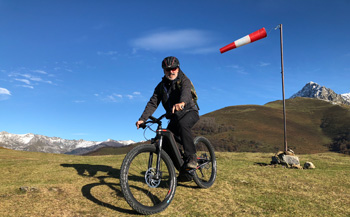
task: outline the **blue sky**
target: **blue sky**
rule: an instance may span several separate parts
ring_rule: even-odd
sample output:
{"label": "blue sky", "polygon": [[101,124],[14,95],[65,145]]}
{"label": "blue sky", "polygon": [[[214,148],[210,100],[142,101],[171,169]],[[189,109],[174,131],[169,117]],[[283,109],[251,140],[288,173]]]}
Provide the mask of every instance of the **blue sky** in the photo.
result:
{"label": "blue sky", "polygon": [[[121,1],[103,0],[99,1],[83,0],[0,0],[0,131],[18,134],[31,133],[68,139],[78,139],[101,141],[109,139],[138,141],[144,139],[142,130],[136,130],[135,123],[140,116],[155,87],[163,75],[160,63],[164,57],[172,55],[179,58],[182,70],[193,81],[199,96],[200,115],[229,106],[249,104],[263,105],[268,102],[282,99],[280,52],[280,31],[274,29],[278,24],[283,23],[285,87],[287,99],[311,80],[342,94],[350,92],[350,27],[349,0],[282,0],[278,1],[270,0],[230,0],[212,1],[202,0],[184,1]],[[264,27],[268,37],[220,55],[219,48]],[[161,105],[155,115],[161,115],[164,111]]]}

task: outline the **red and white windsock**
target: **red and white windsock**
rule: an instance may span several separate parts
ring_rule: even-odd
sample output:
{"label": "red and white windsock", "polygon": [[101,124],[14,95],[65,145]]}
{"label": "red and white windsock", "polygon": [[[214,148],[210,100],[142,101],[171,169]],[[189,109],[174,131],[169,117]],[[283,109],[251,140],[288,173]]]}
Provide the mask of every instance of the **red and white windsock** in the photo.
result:
{"label": "red and white windsock", "polygon": [[258,40],[266,37],[267,35],[265,28],[263,28],[254,32],[239,39],[221,48],[220,47],[220,52],[223,53],[235,48],[245,45]]}

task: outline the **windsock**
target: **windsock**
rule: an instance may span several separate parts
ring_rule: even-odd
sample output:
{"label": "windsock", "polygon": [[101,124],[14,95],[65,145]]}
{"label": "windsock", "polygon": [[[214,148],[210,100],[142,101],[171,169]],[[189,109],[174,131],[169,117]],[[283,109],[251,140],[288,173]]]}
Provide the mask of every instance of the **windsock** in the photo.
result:
{"label": "windsock", "polygon": [[263,28],[254,32],[239,39],[221,48],[220,47],[220,52],[223,53],[235,48],[245,45],[258,40],[266,37],[267,35],[265,28]]}

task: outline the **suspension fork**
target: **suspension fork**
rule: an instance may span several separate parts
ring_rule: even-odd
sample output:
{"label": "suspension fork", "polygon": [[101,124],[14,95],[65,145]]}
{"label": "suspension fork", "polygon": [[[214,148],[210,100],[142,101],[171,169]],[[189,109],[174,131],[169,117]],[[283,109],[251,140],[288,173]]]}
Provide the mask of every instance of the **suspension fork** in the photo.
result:
{"label": "suspension fork", "polygon": [[[156,148],[157,157],[156,170],[156,174],[155,179],[157,179],[161,178],[160,175],[161,177],[160,170],[160,166],[161,156],[163,141],[163,135],[160,135],[160,140],[159,138],[158,144]],[[157,132],[160,133],[160,131]]]}

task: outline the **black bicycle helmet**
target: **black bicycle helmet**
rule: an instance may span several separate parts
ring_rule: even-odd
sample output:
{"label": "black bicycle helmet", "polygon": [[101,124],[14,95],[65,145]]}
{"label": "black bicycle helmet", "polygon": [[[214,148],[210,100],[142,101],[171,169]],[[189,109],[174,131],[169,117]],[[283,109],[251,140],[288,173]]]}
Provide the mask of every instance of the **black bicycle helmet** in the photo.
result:
{"label": "black bicycle helmet", "polygon": [[165,69],[176,68],[180,66],[179,60],[176,57],[170,56],[165,58],[164,59],[162,62],[162,68]]}

